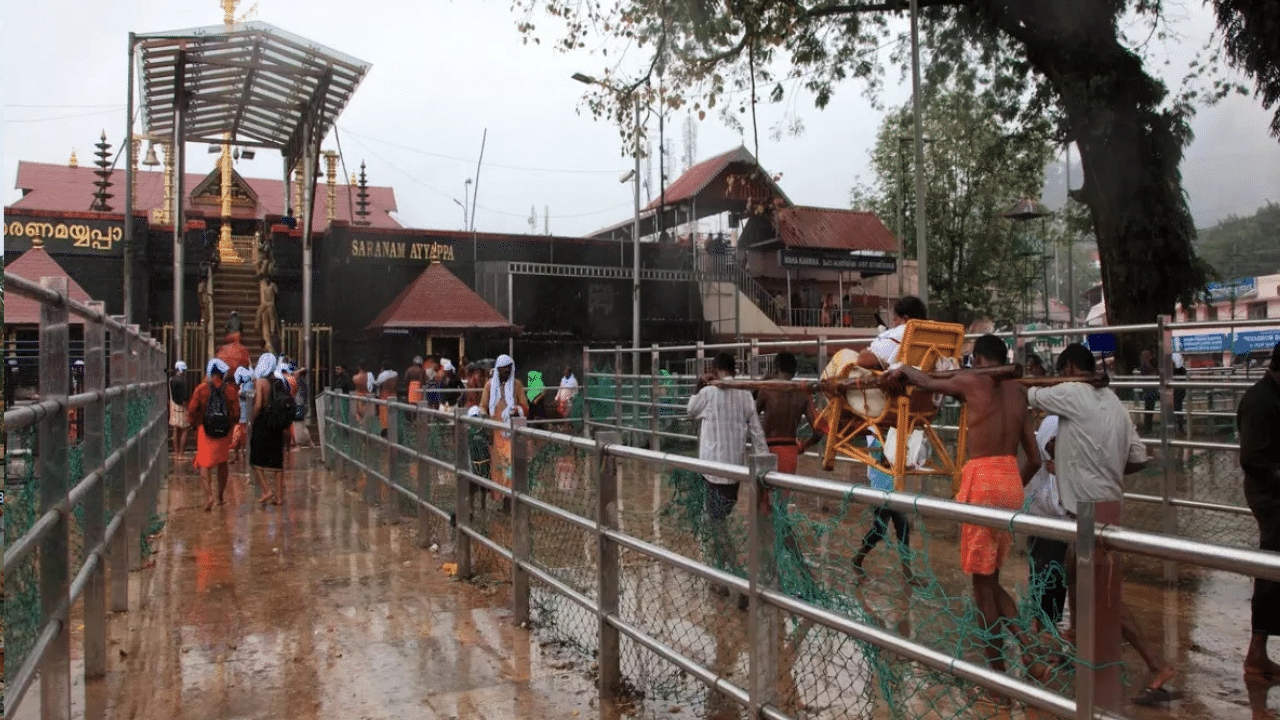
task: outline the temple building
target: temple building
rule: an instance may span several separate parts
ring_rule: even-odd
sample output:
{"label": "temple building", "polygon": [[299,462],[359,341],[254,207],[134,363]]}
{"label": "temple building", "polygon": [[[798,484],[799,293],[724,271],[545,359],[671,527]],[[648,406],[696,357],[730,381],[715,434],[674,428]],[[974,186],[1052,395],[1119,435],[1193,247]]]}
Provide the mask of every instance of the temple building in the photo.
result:
{"label": "temple building", "polygon": [[[317,185],[313,210],[313,327],[316,367],[323,377],[335,362],[390,360],[398,368],[416,354],[464,355],[478,359],[513,350],[526,366],[551,367],[580,364],[582,345],[632,344],[632,218],[583,238],[405,228],[397,222],[395,189],[361,181],[339,182],[334,152],[323,154],[329,170]],[[874,333],[875,313],[892,302],[901,270],[908,276],[907,293],[914,291],[914,267],[898,268],[893,235],[873,214],[795,205],[743,147],[698,164],[672,183],[641,215],[641,344],[785,337],[800,335],[854,336]],[[300,182],[248,177],[216,169],[206,176],[187,175],[182,224],[183,260],[184,360],[199,368],[221,340],[231,310],[239,313],[245,343],[255,355],[267,347],[300,358],[303,280]],[[22,161],[16,178],[23,197],[4,209],[5,261],[9,265],[36,246],[113,315],[123,313],[124,253],[132,258],[132,319],[161,338],[172,338],[174,247],[172,197],[176,187],[172,165],[150,149],[134,176],[134,242],[126,248],[120,171],[106,175],[91,167]],[[465,302],[451,303],[441,287],[468,291]]]}

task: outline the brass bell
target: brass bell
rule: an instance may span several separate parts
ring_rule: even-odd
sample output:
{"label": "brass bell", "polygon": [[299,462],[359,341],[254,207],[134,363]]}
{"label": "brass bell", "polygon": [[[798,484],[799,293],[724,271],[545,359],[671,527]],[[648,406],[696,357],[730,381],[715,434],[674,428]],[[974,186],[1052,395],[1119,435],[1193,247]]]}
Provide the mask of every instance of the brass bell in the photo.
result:
{"label": "brass bell", "polygon": [[147,153],[141,164],[145,166],[152,167],[161,165],[156,153],[154,141],[149,141]]}

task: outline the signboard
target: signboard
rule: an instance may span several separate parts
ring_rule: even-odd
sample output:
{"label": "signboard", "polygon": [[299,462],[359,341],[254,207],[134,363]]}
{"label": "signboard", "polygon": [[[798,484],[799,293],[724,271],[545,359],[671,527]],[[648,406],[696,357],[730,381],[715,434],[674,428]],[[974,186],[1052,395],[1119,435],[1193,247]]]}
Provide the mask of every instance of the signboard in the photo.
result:
{"label": "signboard", "polygon": [[1271,350],[1280,340],[1280,329],[1264,329],[1262,330],[1236,332],[1232,347],[1233,352],[1238,355],[1260,350]]}
{"label": "signboard", "polygon": [[897,269],[896,258],[889,256],[856,255],[845,251],[783,248],[779,252],[779,264],[784,267],[792,267],[849,271],[855,271],[867,275],[878,275],[895,273]]}
{"label": "signboard", "polygon": [[1176,346],[1180,352],[1191,353],[1219,353],[1225,351],[1228,346],[1228,335],[1224,333],[1210,333],[1206,334],[1188,335],[1176,337],[1175,342]]}
{"label": "signboard", "polygon": [[[58,218],[36,215],[24,216],[6,211],[4,218],[4,244],[7,251],[24,251],[31,248],[34,239],[39,238],[48,252],[56,254],[82,254],[116,256],[122,255],[123,220],[110,220],[67,218]],[[145,224],[135,224],[135,233],[145,234]]]}
{"label": "signboard", "polygon": [[428,262],[434,261],[449,262],[454,261],[454,249],[452,245],[434,241],[417,242],[396,240],[379,240],[352,238],[347,245],[349,256],[353,258],[366,259],[381,259]]}
{"label": "signboard", "polygon": [[1207,287],[1211,300],[1216,301],[1228,300],[1232,298],[1238,298],[1256,290],[1256,278],[1251,277],[1228,281],[1223,283],[1210,283]]}

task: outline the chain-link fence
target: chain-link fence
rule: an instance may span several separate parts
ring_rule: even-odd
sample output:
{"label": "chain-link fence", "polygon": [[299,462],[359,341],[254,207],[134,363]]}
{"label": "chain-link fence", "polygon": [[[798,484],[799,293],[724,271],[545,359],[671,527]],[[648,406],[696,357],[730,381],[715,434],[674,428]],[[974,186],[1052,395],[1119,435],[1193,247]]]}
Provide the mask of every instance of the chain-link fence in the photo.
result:
{"label": "chain-link fence", "polygon": [[[72,609],[83,622],[81,638],[86,677],[101,676],[106,666],[106,612],[128,610],[128,572],[142,567],[151,552],[149,540],[164,524],[154,511],[158,485],[166,469],[166,390],[163,348],[136,330],[102,314],[101,303],[80,304],[67,299],[65,280],[56,279],[37,284],[6,274],[7,289],[42,303],[42,318],[37,330],[39,372],[36,387],[12,404],[6,376],[5,432],[4,555],[5,718],[12,717],[39,671],[42,683],[69,687]],[[70,363],[69,317],[78,325],[80,360]],[[45,708],[54,714],[71,708]]]}
{"label": "chain-link fence", "polygon": [[[488,586],[509,583],[516,623],[528,621],[544,641],[576,651],[591,672],[613,680],[610,696],[672,717],[732,717],[739,705],[759,701],[787,718],[952,718],[1006,703],[1008,695],[1055,714],[1074,714],[1075,693],[1085,677],[1103,676],[1114,660],[1082,656],[1061,631],[1064,566],[1030,569],[1018,553],[1029,532],[1060,542],[1077,536],[1072,524],[962,505],[920,495],[877,493],[805,464],[821,478],[770,475],[769,512],[756,511],[749,474],[737,471],[742,496],[723,521],[708,515],[709,487],[694,459],[624,446],[617,435],[592,440],[388,404],[399,424],[388,434],[397,447],[381,443],[380,429],[354,430],[339,409],[328,412],[330,449],[341,465],[358,452],[346,438],[362,439],[373,464],[360,469],[374,484],[413,488],[407,511],[431,504],[433,516],[453,519],[458,572]],[[1007,603],[994,619],[960,566],[960,520],[992,528],[1005,553]],[[1198,543],[1196,559],[1209,566],[1280,578],[1280,560],[1260,553]],[[1137,533],[1118,539],[1098,528],[1105,542],[1153,559],[1179,559],[1159,535]],[[441,523],[419,543],[444,541],[451,533]],[[425,487],[416,483],[423,467],[440,470]],[[1145,676],[1145,670],[1125,668],[1121,681]],[[376,465],[394,451],[396,466]]]}

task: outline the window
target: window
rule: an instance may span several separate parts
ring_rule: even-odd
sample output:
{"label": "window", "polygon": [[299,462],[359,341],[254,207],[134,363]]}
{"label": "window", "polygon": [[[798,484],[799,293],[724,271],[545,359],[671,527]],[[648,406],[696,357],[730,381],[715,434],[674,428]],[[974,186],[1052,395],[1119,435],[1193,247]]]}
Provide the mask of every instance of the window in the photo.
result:
{"label": "window", "polygon": [[1216,305],[1206,305],[1204,308],[1203,321],[1214,321],[1218,320],[1218,311]]}
{"label": "window", "polygon": [[1268,304],[1265,302],[1257,302],[1249,304],[1247,317],[1250,319],[1266,319],[1268,316]]}

